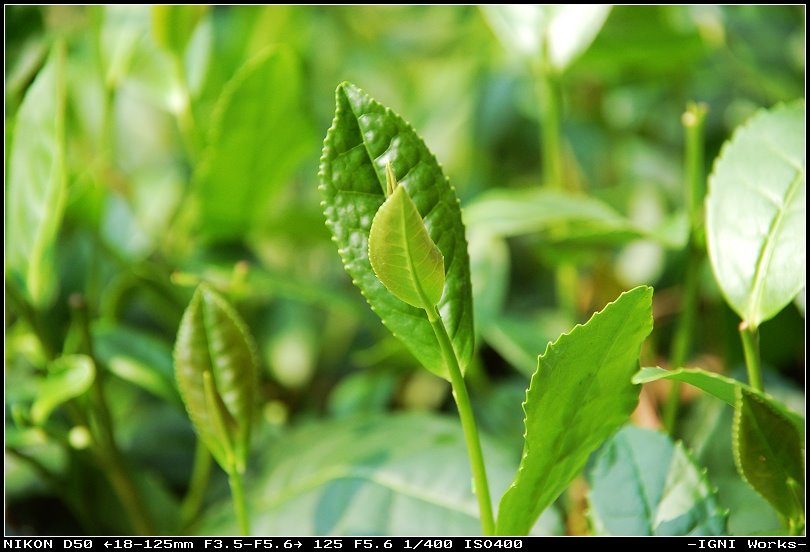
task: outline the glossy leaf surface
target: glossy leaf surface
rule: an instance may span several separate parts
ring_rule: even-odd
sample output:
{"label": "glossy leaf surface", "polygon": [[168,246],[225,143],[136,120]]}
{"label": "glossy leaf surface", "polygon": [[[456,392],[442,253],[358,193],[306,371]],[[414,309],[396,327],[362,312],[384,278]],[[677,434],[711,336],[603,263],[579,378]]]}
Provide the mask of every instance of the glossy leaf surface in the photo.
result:
{"label": "glossy leaf surface", "polygon": [[386,197],[386,164],[390,163],[400,187],[404,188],[423,220],[428,234],[443,256],[446,271],[444,293],[437,306],[462,368],[468,364],[474,348],[473,317],[468,251],[457,198],[435,158],[418,135],[403,119],[368,96],[353,84],[345,83],[337,88],[335,119],[325,141],[320,174],[324,213],[346,269],[369,303],[391,332],[400,339],[424,366],[438,375],[448,378],[440,348],[424,311],[403,302],[385,287],[374,272],[369,259],[369,236],[373,219]]}

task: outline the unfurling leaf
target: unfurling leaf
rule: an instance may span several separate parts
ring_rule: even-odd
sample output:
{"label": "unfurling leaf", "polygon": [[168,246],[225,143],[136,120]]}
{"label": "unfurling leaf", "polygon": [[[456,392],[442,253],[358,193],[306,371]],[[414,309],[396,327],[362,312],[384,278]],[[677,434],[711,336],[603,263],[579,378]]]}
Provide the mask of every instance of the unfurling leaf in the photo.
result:
{"label": "unfurling leaf", "polygon": [[183,316],[175,345],[175,372],[183,401],[198,434],[221,466],[228,472],[244,471],[248,451],[257,383],[257,361],[256,348],[244,323],[227,301],[203,283],[195,293]]}
{"label": "unfurling leaf", "polygon": [[444,259],[439,249],[429,236],[417,209],[404,187],[396,185],[390,164],[387,168],[387,187],[390,195],[375,215],[369,235],[369,259],[374,272],[387,289],[398,298],[412,306],[432,311],[441,298],[444,285]]}
{"label": "unfurling leaf", "polygon": [[[425,311],[404,301],[382,283],[369,258],[369,245],[372,222],[387,198],[386,165],[390,165],[399,178],[400,197],[392,190],[392,206],[403,208],[406,197],[418,213],[418,221],[443,258],[444,270],[437,270],[428,286],[431,298],[439,297],[436,307],[446,328],[462,371],[472,358],[474,342],[472,301],[468,251],[458,200],[436,159],[410,125],[397,115],[348,82],[337,88],[335,120],[325,139],[320,175],[324,213],[346,270],[386,326],[426,368],[443,378],[449,379],[442,351]],[[438,286],[440,271],[445,285]]]}

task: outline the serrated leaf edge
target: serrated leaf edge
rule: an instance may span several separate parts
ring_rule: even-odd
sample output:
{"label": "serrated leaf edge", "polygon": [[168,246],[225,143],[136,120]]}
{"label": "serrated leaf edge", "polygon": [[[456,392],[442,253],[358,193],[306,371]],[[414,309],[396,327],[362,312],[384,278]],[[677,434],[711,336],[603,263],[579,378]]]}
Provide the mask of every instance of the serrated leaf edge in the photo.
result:
{"label": "serrated leaf edge", "polygon": [[[178,388],[184,408],[189,416],[196,433],[203,441],[224,469],[231,465],[242,473],[247,462],[250,438],[256,407],[256,398],[255,391],[251,394],[248,418],[245,424],[238,422],[223,403],[222,407],[237,427],[235,443],[227,435],[224,443],[212,438],[225,428],[202,428],[203,425],[194,412],[189,408],[184,389],[178,382]],[[190,306],[199,301],[199,310],[204,310],[204,294],[213,301],[216,305],[234,324],[247,347],[251,361],[248,375],[258,385],[258,369],[259,365],[257,347],[245,323],[230,304],[207,283],[202,282],[195,291],[181,319],[180,328],[185,326],[186,317],[191,315]],[[208,369],[201,374],[204,386],[203,395],[206,405],[210,407],[211,398],[205,388],[205,379],[207,374],[215,390],[214,376]],[[176,375],[178,359],[178,351],[175,345],[172,355]],[[206,344],[208,341],[208,328],[204,314],[201,312],[203,326],[206,333]],[[215,406],[211,416],[221,418],[222,414]],[[211,358],[210,348],[206,354]],[[234,462],[230,462],[232,455]],[[251,389],[256,389],[255,384]]]}
{"label": "serrated leaf edge", "polygon": [[760,496],[768,502],[780,516],[782,515],[757,489],[753,483],[748,478],[743,468],[740,435],[742,419],[742,403],[744,393],[750,399],[758,403],[767,409],[773,414],[785,421],[792,427],[796,429],[791,420],[761,397],[755,393],[751,393],[740,387],[735,387],[735,402],[734,413],[732,423],[732,448],[735,466],[740,477],[744,482]]}
{"label": "serrated leaf edge", "polygon": [[[331,125],[327,131],[323,144],[322,154],[319,160],[318,178],[319,182],[318,189],[323,199],[328,191],[325,182],[325,168],[329,154],[332,150],[330,141],[337,129],[338,119],[343,110],[338,96],[345,87],[352,86],[365,95],[371,98],[363,89],[347,81],[342,81],[338,86],[335,92],[335,114]],[[406,340],[391,328],[386,319],[377,310],[369,298],[348,271],[349,260],[345,256],[342,247],[337,247],[344,270],[350,275],[352,283],[359,291],[372,311],[376,314],[386,329],[401,342],[405,344]],[[390,108],[376,100],[372,100],[384,109],[385,115],[393,115],[402,121],[405,125],[406,129],[412,132],[424,143],[424,139],[414,128],[411,123]],[[441,171],[445,181],[453,193],[461,211],[461,203],[456,190],[446,175],[444,169],[432,151],[426,145],[426,150]],[[338,245],[333,229],[333,225],[326,213],[327,205],[326,200],[322,199],[320,202],[326,225],[331,235],[330,240]],[[441,371],[437,371],[433,368],[428,369],[433,373],[450,382],[449,374],[444,366]],[[463,362],[463,357],[455,350],[462,374],[466,372],[466,366]],[[470,247],[466,238],[466,228],[461,215],[460,222],[465,238],[465,247]],[[383,192],[385,190],[376,167],[376,163],[372,162]],[[370,159],[374,159],[367,148],[365,138],[363,138],[363,144]],[[451,345],[456,349],[455,339],[451,338]],[[428,321],[427,314],[422,311],[422,316]],[[475,335],[473,325],[471,336]],[[441,317],[441,308],[437,309]]]}
{"label": "serrated leaf edge", "polygon": [[[707,180],[707,192],[704,202],[704,207],[708,221],[709,210],[708,205],[713,194],[714,182],[719,163],[727,157],[729,149],[735,146],[735,139],[744,132],[748,132],[752,126],[759,123],[761,118],[784,109],[791,109],[795,107],[805,107],[805,102],[802,98],[787,102],[780,102],[769,108],[760,108],[733,131],[731,137],[724,142],[712,165],[712,168]],[[712,271],[721,293],[727,304],[736,312],[736,308],[725,290],[715,269],[713,240],[708,238],[709,234],[707,225],[707,234],[706,245]],[[757,320],[752,314],[750,297],[745,303],[744,313],[738,313],[750,326],[757,327],[766,320]],[[760,264],[762,249],[760,249],[754,273],[753,284],[756,288],[757,279],[760,269]],[[787,303],[792,302],[805,286],[801,286]],[[766,249],[771,240],[767,240],[765,245]],[[781,213],[777,215],[777,219],[781,219]],[[751,294],[756,290],[752,289],[748,291]],[[796,171],[803,171],[800,166]],[[769,226],[768,236],[772,230]]]}
{"label": "serrated leaf edge", "polygon": [[[525,470],[524,461],[529,454],[529,446],[526,439],[528,430],[527,425],[528,414],[526,409],[529,399],[529,393],[536,377],[539,373],[539,366],[540,359],[548,354],[551,348],[557,344],[562,338],[571,336],[579,331],[593,320],[598,315],[605,311],[608,307],[617,303],[626,295],[633,292],[638,289],[643,289],[648,290],[651,296],[655,289],[651,286],[641,285],[626,291],[621,294],[614,300],[608,303],[601,309],[593,313],[589,319],[583,323],[577,324],[570,330],[561,334],[554,342],[548,342],[544,351],[541,355],[538,355],[538,365],[531,377],[529,385],[526,390],[525,399],[521,404],[524,414],[523,422],[524,430],[523,437],[524,445],[524,449],[520,460],[518,469],[512,482],[502,495],[500,501],[502,501],[509,491],[517,486],[518,481]],[[496,521],[496,527],[499,525],[500,513],[499,511]],[[652,313],[650,316],[650,325],[652,330],[653,322]]]}

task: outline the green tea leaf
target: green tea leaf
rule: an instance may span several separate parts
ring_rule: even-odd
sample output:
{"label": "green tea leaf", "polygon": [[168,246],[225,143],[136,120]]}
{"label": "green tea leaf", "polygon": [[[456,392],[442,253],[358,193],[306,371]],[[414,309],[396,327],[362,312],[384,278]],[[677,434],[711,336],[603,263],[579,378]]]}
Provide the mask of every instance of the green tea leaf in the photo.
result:
{"label": "green tea leaf", "polygon": [[670,379],[687,383],[694,386],[732,406],[736,406],[736,391],[739,387],[749,393],[757,396],[783,415],[788,418],[800,433],[804,434],[804,418],[799,414],[790,410],[779,401],[764,393],[755,390],[747,384],[725,376],[700,369],[693,369],[681,368],[674,370],[666,370],[656,367],[645,367],[633,376],[633,383],[642,384],[663,379]]}
{"label": "green tea leaf", "polygon": [[625,423],[636,406],[640,389],[629,381],[637,369],[640,347],[652,329],[652,287],[642,286],[625,293],[594,315],[586,324],[576,326],[569,334],[564,334],[539,357],[537,370],[533,376],[524,403],[526,433],[522,459],[514,481],[501,499],[496,530],[499,535],[525,535],[541,512],[552,503],[582,469],[589,456],[604,440]]}
{"label": "green tea leaf", "polygon": [[65,80],[64,76],[65,46],[57,45],[25,95],[15,121],[9,155],[6,213],[6,272],[36,308],[49,307],[56,296],[58,284],[54,264],[54,249],[66,204],[65,145]]}
{"label": "green tea leaf", "polygon": [[728,524],[728,535],[750,535],[773,534],[783,531],[776,511],[739,476],[735,463],[731,443],[734,410],[712,397],[704,395],[692,402],[679,423],[679,429],[684,437],[684,444],[702,466],[708,470],[712,484],[717,486],[719,502],[725,507],[729,508]]}
{"label": "green tea leaf", "polygon": [[756,327],[772,317],[793,300],[805,285],[806,271],[806,158],[803,102],[795,102],[758,113],[736,131],[717,159],[709,183],[706,218],[708,251],[716,279],[728,303],[749,326]]}
{"label": "green tea leaf", "polygon": [[369,235],[369,261],[375,273],[388,290],[398,298],[412,306],[432,311],[441,298],[444,286],[444,259],[438,248],[429,236],[417,209],[404,187],[392,185],[389,166],[389,184],[394,190],[380,208],[374,218]]}
{"label": "green tea leaf", "polygon": [[216,241],[239,238],[272,212],[271,200],[278,187],[284,183],[309,149],[310,128],[306,117],[301,114],[302,85],[298,62],[289,50],[272,47],[248,61],[227,84],[215,107],[207,148],[195,175],[196,189],[201,211],[201,231],[206,238]]}
{"label": "green tea leaf", "polygon": [[482,8],[487,20],[503,44],[520,55],[533,59],[547,59],[554,68],[564,70],[574,59],[588,48],[603,25],[611,9],[609,5],[492,5]]}
{"label": "green tea leaf", "polygon": [[369,303],[392,333],[399,338],[425,367],[442,377],[448,377],[439,345],[424,310],[406,304],[385,288],[374,272],[369,260],[368,241],[373,218],[385,200],[385,164],[390,163],[401,187],[407,191],[425,224],[428,234],[443,256],[446,270],[445,291],[437,305],[462,369],[468,364],[474,348],[473,315],[468,253],[458,201],[439,165],[422,140],[404,120],[369,97],[354,85],[343,83],[337,89],[335,118],[325,142],[320,174],[324,213],[346,269]]}
{"label": "green tea leaf", "polygon": [[800,530],[804,527],[804,456],[802,450],[803,436],[791,421],[761,397],[740,387],[736,391],[736,402],[732,440],[736,465],[741,476],[781,514]]}
{"label": "green tea leaf", "polygon": [[705,476],[705,472],[690,456],[681,443],[675,443],[665,434],[627,425],[601,448],[589,472],[590,488],[589,498],[590,514],[596,535],[623,535],[642,536],[665,535],[726,535],[726,513],[717,502],[716,492]]}
{"label": "green tea leaf", "polygon": [[60,357],[53,362],[46,377],[37,382],[37,397],[31,408],[31,419],[34,424],[39,425],[45,423],[55,408],[71,399],[78,397],[86,392],[91,386],[95,377],[95,366],[92,359],[85,355],[68,355]]}
{"label": "green tea leaf", "polygon": [[543,233],[544,239],[554,242],[582,241],[600,243],[623,243],[642,238],[659,239],[639,228],[612,208],[598,199],[552,190],[539,189],[494,190],[483,193],[464,207],[464,220],[471,232],[479,232],[504,237],[538,233]]}
{"label": "green tea leaf", "polygon": [[258,366],[256,347],[243,321],[227,301],[207,285],[200,284],[183,316],[178,332],[174,354],[176,376],[183,401],[197,432],[222,467],[230,473],[233,469],[244,471],[248,450],[256,397]]}
{"label": "green tea leaf", "polygon": [[[267,535],[480,535],[477,503],[470,487],[470,474],[462,432],[458,422],[450,418],[424,413],[395,415],[364,415],[316,423],[296,428],[266,448],[271,452],[257,464],[261,470],[252,481],[250,472],[246,486],[252,515],[251,526],[256,533]],[[484,439],[488,473],[493,490],[501,490],[507,486],[515,468],[514,455],[494,442]],[[230,504],[224,503],[212,511],[194,531],[204,534],[232,534],[236,529]],[[558,512],[550,508],[533,529],[533,534],[561,534],[563,527]]]}
{"label": "green tea leaf", "polygon": [[196,5],[154,5],[152,9],[152,28],[157,44],[179,57],[183,55],[187,45],[199,21],[206,13],[208,6]]}

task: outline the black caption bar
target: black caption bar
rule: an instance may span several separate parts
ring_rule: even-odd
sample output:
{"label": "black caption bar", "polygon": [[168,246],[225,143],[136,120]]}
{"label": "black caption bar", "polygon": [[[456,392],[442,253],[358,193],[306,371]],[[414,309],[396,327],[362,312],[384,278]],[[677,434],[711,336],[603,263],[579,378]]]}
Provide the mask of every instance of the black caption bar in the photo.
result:
{"label": "black caption bar", "polygon": [[[590,541],[610,540],[612,544],[618,544],[615,537],[340,537],[323,538],[319,537],[85,537],[81,538],[53,537],[29,538],[4,536],[4,549],[33,549],[118,551],[125,550],[206,550],[214,552],[228,550],[257,551],[277,550],[290,552],[316,550],[329,551],[364,551],[457,550],[498,551],[528,549],[539,540],[571,544],[571,540],[586,539]],[[667,545],[687,550],[705,549],[710,550],[795,550],[806,546],[804,537],[617,537],[631,541],[650,539],[667,540]]]}

